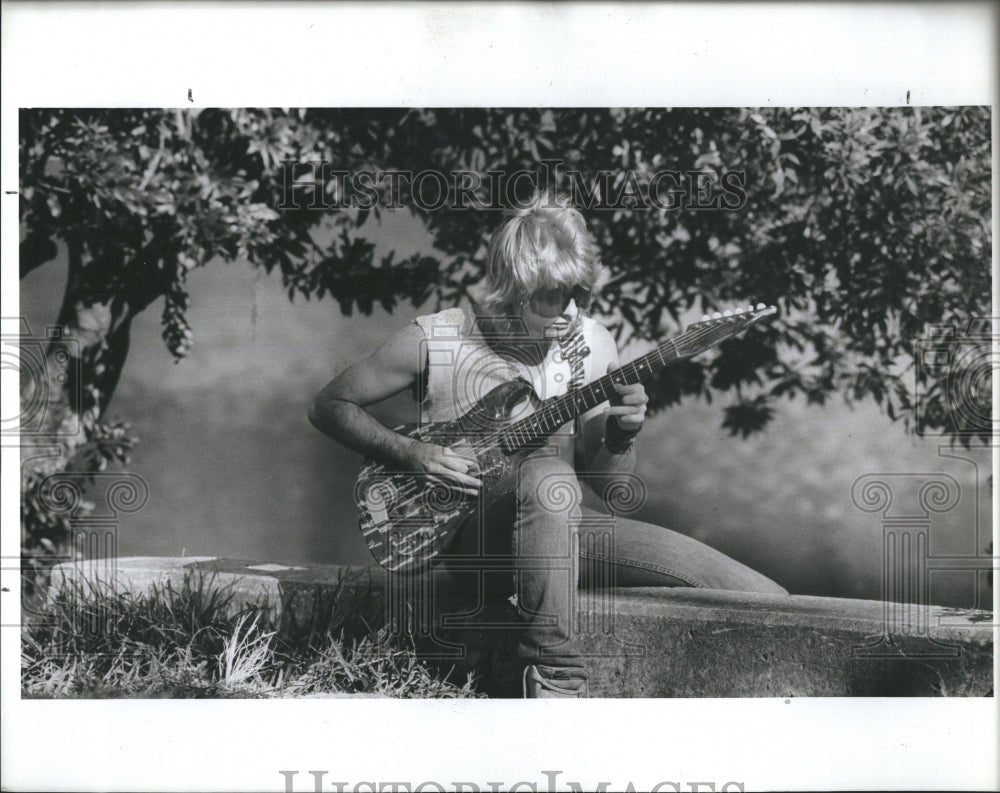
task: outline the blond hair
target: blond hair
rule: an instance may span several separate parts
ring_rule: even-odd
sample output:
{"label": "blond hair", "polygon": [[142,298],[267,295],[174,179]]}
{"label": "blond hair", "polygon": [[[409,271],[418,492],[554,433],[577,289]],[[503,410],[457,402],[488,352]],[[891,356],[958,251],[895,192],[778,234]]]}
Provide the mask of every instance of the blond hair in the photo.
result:
{"label": "blond hair", "polygon": [[488,250],[485,282],[478,291],[478,302],[484,307],[492,309],[518,305],[537,291],[560,287],[570,288],[581,286],[589,290],[593,287],[601,270],[598,247],[581,214],[563,198],[546,192],[536,193],[527,205],[508,212],[505,220],[493,233]]}

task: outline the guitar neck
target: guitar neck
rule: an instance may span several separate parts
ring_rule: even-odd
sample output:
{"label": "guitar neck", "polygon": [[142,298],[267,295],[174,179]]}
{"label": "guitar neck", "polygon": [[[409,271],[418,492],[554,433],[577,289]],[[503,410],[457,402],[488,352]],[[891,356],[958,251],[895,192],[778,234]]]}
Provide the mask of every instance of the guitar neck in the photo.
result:
{"label": "guitar neck", "polygon": [[761,304],[747,312],[717,314],[691,326],[686,331],[663,343],[644,355],[618,369],[566,394],[545,400],[532,415],[508,425],[500,434],[500,443],[506,453],[512,453],[552,434],[561,426],[606,401],[616,393],[614,384],[634,384],[647,379],[671,364],[691,357],[742,331],[766,317],[773,316],[778,310]]}
{"label": "guitar neck", "polygon": [[511,453],[550,435],[562,425],[608,400],[615,393],[614,384],[633,384],[645,380],[664,368],[682,358],[674,341],[668,340],[645,355],[604,376],[566,394],[545,400],[534,414],[511,424],[502,433],[501,442],[505,451]]}

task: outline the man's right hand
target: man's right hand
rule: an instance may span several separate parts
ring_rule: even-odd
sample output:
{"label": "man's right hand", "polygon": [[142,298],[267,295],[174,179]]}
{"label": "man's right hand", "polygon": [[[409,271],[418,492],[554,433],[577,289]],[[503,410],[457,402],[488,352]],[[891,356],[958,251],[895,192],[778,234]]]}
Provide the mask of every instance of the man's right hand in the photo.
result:
{"label": "man's right hand", "polygon": [[409,471],[425,476],[432,481],[441,483],[454,490],[470,495],[478,495],[482,484],[481,480],[469,474],[478,471],[478,462],[471,451],[460,446],[454,447],[446,447],[436,444],[413,440],[407,450],[405,462]]}

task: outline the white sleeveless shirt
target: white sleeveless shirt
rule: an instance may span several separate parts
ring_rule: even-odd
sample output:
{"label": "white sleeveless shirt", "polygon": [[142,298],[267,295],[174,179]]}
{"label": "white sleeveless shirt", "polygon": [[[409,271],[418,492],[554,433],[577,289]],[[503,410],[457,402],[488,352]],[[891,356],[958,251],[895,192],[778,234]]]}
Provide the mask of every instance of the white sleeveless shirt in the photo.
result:
{"label": "white sleeveless shirt", "polygon": [[[579,333],[570,334],[552,342],[541,364],[532,364],[519,360],[517,338],[511,342],[512,355],[501,356],[490,346],[471,307],[459,307],[417,317],[414,321],[421,327],[425,334],[426,368],[423,398],[420,404],[420,424],[452,421],[467,412],[496,386],[520,377],[532,383],[538,396],[543,400],[566,393],[572,383],[575,388],[591,380],[591,349],[596,320],[580,315],[577,320]],[[571,354],[570,345],[574,344],[581,351],[576,355]],[[525,340],[524,345],[544,343]]]}

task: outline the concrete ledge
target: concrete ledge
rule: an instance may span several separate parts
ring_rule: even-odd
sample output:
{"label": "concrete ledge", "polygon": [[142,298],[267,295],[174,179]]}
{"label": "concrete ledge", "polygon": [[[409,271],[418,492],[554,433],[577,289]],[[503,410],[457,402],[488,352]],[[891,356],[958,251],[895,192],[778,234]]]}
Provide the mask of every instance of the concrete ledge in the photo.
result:
{"label": "concrete ledge", "polygon": [[[895,604],[888,618],[883,602],[674,588],[621,588],[580,594],[577,608],[591,675],[592,697],[987,696],[993,691],[993,615],[989,612]],[[146,592],[154,585],[180,587],[186,575],[199,574],[218,585],[232,587],[234,609],[264,602],[288,635],[329,627],[355,633],[387,624],[404,625],[426,658],[442,666],[478,672],[481,688],[492,696],[520,696],[520,665],[513,654],[518,618],[511,604],[499,597],[486,602],[454,589],[446,578],[400,580],[388,577],[381,568],[274,565],[204,557],[180,558],[120,558],[113,573],[118,591]],[[53,582],[87,579],[91,569],[66,563],[55,568]]]}

